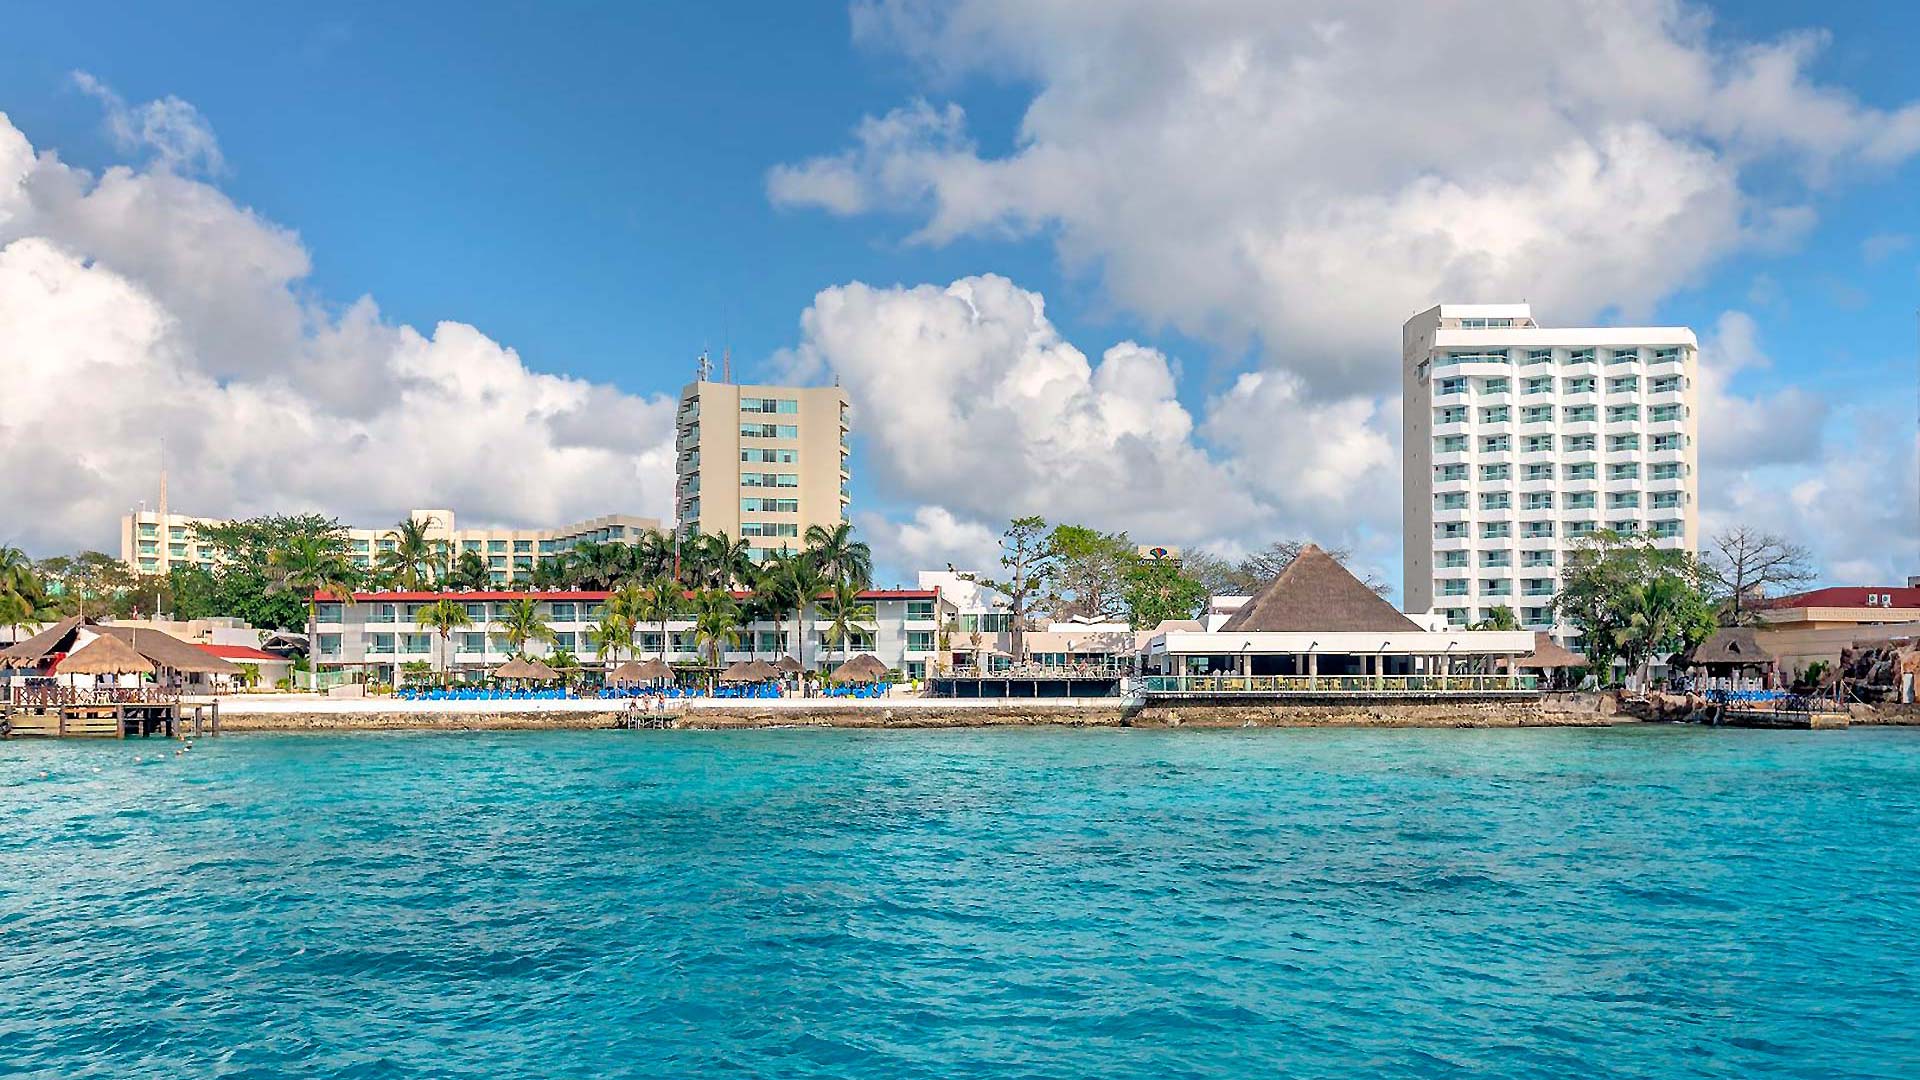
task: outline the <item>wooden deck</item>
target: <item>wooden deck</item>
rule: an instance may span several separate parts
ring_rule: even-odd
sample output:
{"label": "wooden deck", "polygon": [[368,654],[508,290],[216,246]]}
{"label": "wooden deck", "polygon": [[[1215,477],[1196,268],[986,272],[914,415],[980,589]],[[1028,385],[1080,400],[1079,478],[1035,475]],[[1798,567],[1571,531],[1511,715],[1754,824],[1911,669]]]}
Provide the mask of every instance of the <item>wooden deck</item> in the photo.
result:
{"label": "wooden deck", "polygon": [[220,721],[217,701],[160,700],[104,703],[0,704],[0,738],[124,738],[157,736],[172,738],[202,737],[220,734]]}

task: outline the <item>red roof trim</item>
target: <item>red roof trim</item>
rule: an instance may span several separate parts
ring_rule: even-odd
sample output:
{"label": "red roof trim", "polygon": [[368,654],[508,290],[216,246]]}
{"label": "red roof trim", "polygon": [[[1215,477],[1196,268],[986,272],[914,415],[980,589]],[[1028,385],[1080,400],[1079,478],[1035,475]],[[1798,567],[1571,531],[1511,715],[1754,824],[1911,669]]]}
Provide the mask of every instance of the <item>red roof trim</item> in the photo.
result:
{"label": "red roof trim", "polygon": [[[1898,608],[1920,608],[1920,588],[1889,587],[1841,586],[1824,588],[1764,601],[1761,606],[1766,609],[1784,609],[1818,607],[1875,609]],[[1889,599],[1885,602],[1880,601],[1881,596]],[[1870,604],[1868,596],[1875,597]]]}
{"label": "red roof trim", "polygon": [[[542,601],[596,602],[605,600],[611,593],[603,590],[553,591],[456,591],[450,592],[428,591],[356,592],[351,596],[355,603],[431,602],[446,599],[462,602],[496,602],[530,598]],[[935,589],[869,589],[860,593],[860,598],[868,600],[897,600],[938,599],[940,593]],[[315,593],[316,602],[340,602],[340,598],[328,593]],[[753,594],[748,591],[733,590],[730,594],[737,599],[745,599]]]}
{"label": "red roof trim", "polygon": [[286,658],[254,647],[196,643],[195,647],[214,656],[231,660],[237,659],[288,662]]}

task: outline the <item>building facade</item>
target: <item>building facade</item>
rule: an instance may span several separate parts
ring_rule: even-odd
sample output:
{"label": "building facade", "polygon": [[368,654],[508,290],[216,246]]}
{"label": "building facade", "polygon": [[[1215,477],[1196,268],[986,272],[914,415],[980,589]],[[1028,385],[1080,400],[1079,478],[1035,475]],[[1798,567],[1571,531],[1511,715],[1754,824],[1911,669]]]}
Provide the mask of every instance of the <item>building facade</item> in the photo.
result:
{"label": "building facade", "polygon": [[1554,625],[1550,607],[1570,550],[1599,528],[1649,537],[1659,546],[1692,551],[1698,543],[1697,341],[1685,327],[1548,328],[1537,325],[1527,304],[1445,304],[1416,315],[1403,325],[1404,451],[1404,596],[1408,611],[1440,611],[1453,627],[1483,620],[1499,605],[1511,608],[1526,628],[1551,630],[1558,641],[1577,646],[1570,627]]}
{"label": "building facade", "polygon": [[[449,545],[454,555],[471,551],[485,558],[494,584],[507,585],[527,579],[541,560],[563,554],[586,542],[635,542],[646,532],[662,530],[659,519],[623,514],[607,515],[550,529],[459,528],[453,511],[445,509],[414,509],[407,516],[430,522],[429,534],[446,554]],[[214,549],[194,539],[194,525],[219,525],[223,520],[142,509],[121,518],[121,561],[140,573],[166,573],[177,565],[213,567]],[[349,557],[362,569],[371,568],[379,552],[393,546],[388,536],[394,525],[369,527],[347,526]]]}
{"label": "building facade", "polygon": [[747,541],[756,561],[783,549],[802,549],[807,529],[813,525],[834,526],[846,519],[850,499],[849,402],[839,387],[804,388],[732,384],[701,379],[683,388],[677,416],[676,469],[676,518],[681,532],[723,533]]}
{"label": "building facade", "polygon": [[[424,661],[434,670],[477,675],[509,659],[510,647],[499,635],[501,617],[509,602],[533,598],[556,639],[546,644],[530,643],[525,651],[538,658],[564,649],[591,666],[600,663],[591,634],[605,614],[607,592],[587,590],[551,591],[361,592],[349,602],[324,599],[318,605],[316,650],[321,671],[364,670],[373,681],[395,683],[405,664]],[[724,651],[722,663],[755,658],[773,661],[784,655],[794,656],[810,670],[827,670],[860,653],[872,653],[905,678],[922,679],[938,653],[938,629],[952,611],[936,590],[874,589],[860,594],[875,615],[850,641],[830,640],[829,623],[814,617],[804,623],[803,655],[793,649],[794,622],[790,614],[781,621],[758,621],[742,625],[738,642]],[[662,655],[671,663],[703,663],[690,616],[667,621],[664,644],[660,624],[643,625],[634,634],[630,648],[604,662]],[[415,621],[421,608],[443,598],[462,603],[474,625],[443,638]]]}

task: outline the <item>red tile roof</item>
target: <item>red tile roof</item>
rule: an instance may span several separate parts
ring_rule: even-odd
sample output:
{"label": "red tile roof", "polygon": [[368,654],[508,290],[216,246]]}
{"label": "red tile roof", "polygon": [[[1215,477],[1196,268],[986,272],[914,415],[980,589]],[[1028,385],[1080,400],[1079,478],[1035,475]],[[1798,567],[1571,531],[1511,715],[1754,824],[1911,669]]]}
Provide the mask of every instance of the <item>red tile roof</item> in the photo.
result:
{"label": "red tile roof", "polygon": [[1920,608],[1920,588],[1843,586],[1823,588],[1764,601],[1760,606],[1767,609],[1783,609],[1817,607],[1834,608]]}
{"label": "red tile roof", "polygon": [[[610,594],[604,590],[496,591],[423,591],[356,592],[351,596],[355,602],[431,602],[443,599],[450,599],[461,602],[498,602],[530,598],[541,601],[580,602],[596,602],[605,600]],[[937,589],[870,589],[862,592],[859,597],[866,600],[896,600],[937,599],[939,594]],[[340,598],[328,593],[316,593],[314,599],[319,602],[339,602]],[[752,594],[747,591],[734,590],[731,594],[738,599],[744,599]]]}
{"label": "red tile roof", "polygon": [[276,655],[254,647],[233,645],[203,644],[195,643],[195,647],[211,655],[228,660],[259,660],[285,662],[287,658]]}

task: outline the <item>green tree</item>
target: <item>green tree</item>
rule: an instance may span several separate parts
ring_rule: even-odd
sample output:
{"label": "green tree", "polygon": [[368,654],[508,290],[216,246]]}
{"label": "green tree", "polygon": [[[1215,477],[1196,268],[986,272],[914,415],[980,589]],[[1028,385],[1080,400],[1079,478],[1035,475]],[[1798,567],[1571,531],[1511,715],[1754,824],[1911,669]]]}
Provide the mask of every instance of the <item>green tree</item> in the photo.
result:
{"label": "green tree", "polygon": [[442,640],[444,656],[442,675],[442,686],[449,685],[455,655],[450,641],[453,631],[473,626],[473,621],[463,603],[449,598],[443,598],[424,605],[416,612],[414,620],[417,625],[435,631]]}
{"label": "green tree", "polygon": [[587,631],[589,643],[594,646],[596,658],[606,665],[632,647],[634,627],[626,617],[608,611]]}
{"label": "green tree", "polygon": [[1509,631],[1521,629],[1521,625],[1515,612],[1508,605],[1498,605],[1489,609],[1487,618],[1472,625],[1469,629]]}
{"label": "green tree", "polygon": [[750,544],[744,539],[733,539],[723,531],[706,535],[703,541],[703,570],[711,587],[728,590],[751,579],[753,568]]}
{"label": "green tree", "polygon": [[[488,589],[492,584],[491,574],[485,558],[478,551],[466,550],[459,553],[453,561],[445,584],[453,588],[480,590]],[[556,560],[541,560],[536,569],[536,578],[540,571],[552,566],[548,573],[557,573],[560,569]]]}
{"label": "green tree", "polygon": [[794,658],[804,669],[806,662],[805,650],[806,638],[805,630],[806,610],[817,603],[828,582],[810,554],[783,551],[767,563],[763,580],[794,615]]}
{"label": "green tree", "polygon": [[22,594],[12,591],[0,591],[0,625],[13,631],[13,641],[25,640],[24,628],[35,621],[35,610],[31,602]]}
{"label": "green tree", "polygon": [[569,649],[559,648],[551,651],[544,661],[550,668],[560,674],[562,686],[567,687],[574,685],[578,682],[581,665],[576,655]]}
{"label": "green tree", "polygon": [[822,572],[832,581],[849,582],[861,588],[870,587],[872,580],[872,554],[869,545],[853,537],[853,525],[844,521],[830,527],[818,525],[809,526],[804,538],[807,553]]}
{"label": "green tree", "polygon": [[305,626],[309,644],[309,657],[317,667],[319,648],[317,629],[318,594],[323,593],[349,600],[358,572],[345,555],[320,534],[295,535],[269,554],[267,565],[272,578],[269,591],[299,596],[304,602],[307,615]]}
{"label": "green tree", "polygon": [[1149,629],[1168,619],[1190,619],[1198,616],[1210,594],[1204,585],[1185,573],[1180,563],[1171,559],[1146,559],[1135,557],[1126,569],[1123,581],[1123,598],[1129,625],[1136,629]]}
{"label": "green tree", "polygon": [[306,600],[290,590],[275,587],[281,576],[272,564],[276,553],[297,540],[309,540],[352,569],[346,530],[335,520],[318,515],[260,517],[224,523],[196,525],[191,531],[196,543],[212,549],[214,588],[210,602],[214,614],[240,618],[256,627],[294,630],[307,626],[308,608]]}
{"label": "green tree", "polygon": [[214,617],[223,614],[219,607],[218,582],[214,571],[197,564],[171,566],[168,575],[174,618],[186,620]]}
{"label": "green tree", "polygon": [[740,627],[740,610],[728,592],[716,589],[707,589],[696,593],[692,601],[693,627],[697,645],[706,655],[709,665],[716,669],[720,667],[726,647],[738,642]]}
{"label": "green tree", "polygon": [[660,629],[661,660],[665,662],[669,634],[668,622],[682,611],[686,598],[682,585],[669,574],[662,574],[652,579],[647,585],[626,593],[623,606],[636,624],[657,623]]}
{"label": "green tree", "polygon": [[828,644],[841,646],[843,661],[851,656],[850,644],[859,630],[868,628],[875,618],[875,606],[862,600],[860,586],[845,580],[831,583],[822,604],[822,613],[829,624],[824,631]]}
{"label": "green tree", "polygon": [[524,597],[507,602],[499,618],[500,634],[512,653],[523,653],[528,642],[548,643],[554,640],[555,632],[541,614],[539,602],[531,598]]}
{"label": "green tree", "polygon": [[118,560],[102,552],[86,550],[72,556],[58,556],[44,560],[38,566],[38,576],[57,586],[59,609],[88,617],[110,614],[113,600],[133,584],[133,574]]}
{"label": "green tree", "polygon": [[1046,592],[1046,603],[1054,619],[1086,617],[1104,620],[1115,617],[1126,609],[1127,573],[1138,559],[1134,544],[1124,532],[1104,533],[1081,525],[1055,525],[1047,540],[1054,570]]}
{"label": "green tree", "polygon": [[[1706,595],[1704,572],[1690,552],[1658,548],[1648,541],[1600,529],[1569,553],[1559,590],[1552,605],[1557,617],[1577,628],[1590,665],[1605,679],[1618,659],[1635,671],[1660,651],[1674,651],[1702,638],[1713,628],[1712,606]],[[1671,584],[1650,592],[1644,587],[1663,579]]]}
{"label": "green tree", "polygon": [[1007,598],[1011,626],[1011,644],[1016,664],[1025,661],[1025,624],[1035,598],[1044,596],[1058,558],[1047,542],[1046,522],[1040,516],[1028,516],[1012,520],[1000,540],[1002,573],[996,578],[969,572],[960,574],[961,579],[980,585]]}
{"label": "green tree", "polygon": [[382,546],[374,560],[374,568],[392,575],[399,588],[410,591],[417,591],[427,587],[444,572],[445,562],[441,555],[441,547],[429,534],[436,524],[434,519],[408,516],[384,535]]}
{"label": "green tree", "polygon": [[1715,607],[1697,583],[1678,574],[1666,573],[1629,586],[1621,602],[1626,624],[1616,631],[1616,645],[1629,670],[1640,674],[1643,686],[1653,660],[1659,656],[1682,651],[1704,639],[1717,625]]}

